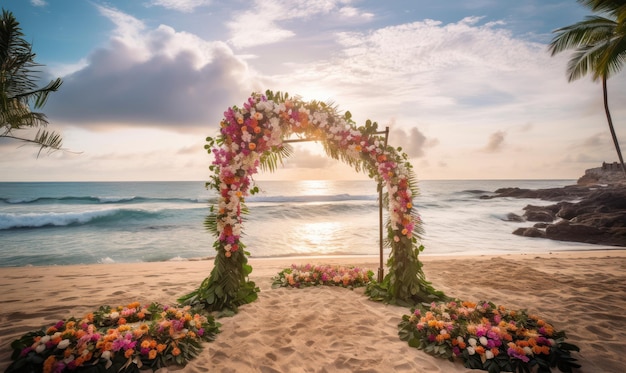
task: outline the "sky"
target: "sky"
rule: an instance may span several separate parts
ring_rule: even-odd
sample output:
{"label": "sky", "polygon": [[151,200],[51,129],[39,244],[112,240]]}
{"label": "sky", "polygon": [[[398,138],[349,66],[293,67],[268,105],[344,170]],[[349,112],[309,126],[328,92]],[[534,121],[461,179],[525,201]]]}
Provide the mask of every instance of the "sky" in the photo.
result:
{"label": "sky", "polygon": [[[332,101],[341,111],[350,111],[358,126],[370,119],[390,128],[389,145],[401,146],[408,155],[419,179],[578,179],[587,169],[618,160],[603,109],[601,84],[588,77],[569,83],[566,74],[569,51],[551,57],[547,47],[556,29],[582,20],[591,13],[573,0],[388,0],[1,0],[1,6],[15,15],[41,66],[42,85],[59,76],[64,82],[58,92],[52,93],[42,111],[49,119],[48,129],[61,133],[65,150],[37,156],[38,148],[5,139],[0,140],[0,181],[62,181],[209,180],[211,157],[204,148],[206,136],[216,136],[224,111],[232,105],[240,106],[252,92],[281,91],[310,100]],[[315,179],[367,179],[341,162],[330,159],[316,143],[294,144],[295,152],[276,173],[258,173],[256,180]],[[609,103],[617,135],[626,145],[626,72],[608,79]]]}

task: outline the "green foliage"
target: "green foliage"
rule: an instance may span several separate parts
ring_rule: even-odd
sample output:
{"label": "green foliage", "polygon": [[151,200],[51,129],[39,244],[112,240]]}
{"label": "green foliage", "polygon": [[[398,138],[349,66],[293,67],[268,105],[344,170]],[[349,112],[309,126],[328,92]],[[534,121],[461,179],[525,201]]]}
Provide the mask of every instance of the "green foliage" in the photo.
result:
{"label": "green foliage", "polygon": [[30,44],[25,40],[19,24],[12,13],[3,9],[0,21],[0,137],[4,137],[38,145],[40,149],[38,155],[45,149],[50,150],[61,150],[62,140],[60,135],[40,129],[34,138],[25,138],[14,135],[14,131],[30,128],[45,127],[48,123],[46,116],[42,113],[31,111],[31,107],[36,110],[44,106],[50,93],[58,90],[62,83],[60,78],[51,81],[45,86],[37,89],[38,74],[40,65],[34,62],[35,55]]}
{"label": "green foliage", "polygon": [[222,311],[221,316],[229,316],[237,312],[239,306],[252,302],[257,299],[259,290],[255,283],[247,279],[252,270],[251,266],[247,264],[247,260],[246,253],[242,250],[232,253],[232,257],[228,258],[220,251],[216,256],[214,266],[209,277],[202,282],[199,288],[188,294],[178,299],[179,303],[202,308],[210,312],[215,311]]}

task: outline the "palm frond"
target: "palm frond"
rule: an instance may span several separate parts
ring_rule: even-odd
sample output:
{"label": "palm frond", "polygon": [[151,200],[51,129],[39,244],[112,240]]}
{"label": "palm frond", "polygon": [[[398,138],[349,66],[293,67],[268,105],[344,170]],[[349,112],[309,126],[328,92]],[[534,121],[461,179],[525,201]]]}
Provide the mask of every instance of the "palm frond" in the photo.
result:
{"label": "palm frond", "polygon": [[293,154],[293,148],[288,144],[284,144],[279,148],[274,150],[270,150],[263,153],[260,158],[260,168],[264,171],[274,172],[278,167],[278,166],[283,164],[283,160],[287,158]]}

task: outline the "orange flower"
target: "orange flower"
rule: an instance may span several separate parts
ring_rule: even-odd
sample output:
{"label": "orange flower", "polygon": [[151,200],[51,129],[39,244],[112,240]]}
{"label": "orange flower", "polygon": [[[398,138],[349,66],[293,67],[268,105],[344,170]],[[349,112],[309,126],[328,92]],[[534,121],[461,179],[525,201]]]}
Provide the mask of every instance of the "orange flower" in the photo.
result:
{"label": "orange flower", "polygon": [[408,209],[411,209],[412,207],[412,203],[410,202],[409,201],[406,205],[407,210]]}
{"label": "orange flower", "polygon": [[479,354],[480,355],[484,355],[485,353],[486,352],[484,347],[482,346],[479,346],[475,347],[475,352]]}
{"label": "orange flower", "polygon": [[178,347],[174,347],[172,351],[172,355],[175,356],[177,356],[181,354],[181,351]]}
{"label": "orange flower", "polygon": [[156,358],[157,354],[157,350],[152,349],[152,350],[149,351],[148,357],[150,360],[154,360]]}
{"label": "orange flower", "polygon": [[167,347],[167,345],[163,344],[158,344],[156,347],[156,349],[158,353],[162,353]]}
{"label": "orange flower", "polygon": [[127,322],[125,318],[121,317],[118,320],[118,325],[123,325],[127,323],[125,322]]}
{"label": "orange flower", "polygon": [[248,146],[250,150],[255,150],[256,148],[256,144],[252,142],[248,144]]}
{"label": "orange flower", "polygon": [[50,355],[45,361],[43,365],[43,371],[44,373],[48,373],[52,372],[53,369],[56,364],[56,359],[54,355]]}
{"label": "orange flower", "polygon": [[253,130],[255,134],[259,134],[261,132],[261,128],[257,126],[256,128],[255,126]]}
{"label": "orange flower", "polygon": [[133,353],[134,355],[134,350],[132,349],[127,349],[124,354],[125,357],[128,358],[132,357]]}

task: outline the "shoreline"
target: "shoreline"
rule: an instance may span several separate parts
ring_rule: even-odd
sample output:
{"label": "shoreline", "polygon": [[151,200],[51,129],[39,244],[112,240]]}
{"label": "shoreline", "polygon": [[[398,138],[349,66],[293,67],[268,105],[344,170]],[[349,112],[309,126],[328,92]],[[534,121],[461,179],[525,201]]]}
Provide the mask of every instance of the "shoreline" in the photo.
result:
{"label": "shoreline", "polygon": [[[427,252],[423,252],[419,254],[420,261],[424,258],[465,258],[505,256],[548,255],[559,255],[571,253],[589,253],[617,252],[622,251],[626,252],[626,247],[616,246],[596,245],[600,248],[596,249],[586,247],[582,248],[570,248],[545,251],[511,252],[504,251],[498,252],[489,252],[479,253],[475,252],[464,254],[457,252],[431,254]],[[208,256],[206,257],[184,258],[176,257],[168,260],[125,262],[119,262],[111,261],[92,263],[79,263],[36,265],[31,264],[8,266],[0,266],[0,270],[12,268],[37,268],[56,267],[79,266],[120,265],[128,265],[157,263],[175,263],[198,262],[214,262],[215,256]],[[256,257],[247,257],[251,261],[265,261],[304,260],[308,259],[312,260],[329,258],[344,259],[370,259],[374,258],[379,261],[380,256],[377,254],[320,254],[308,255],[305,254],[301,255],[270,256]],[[387,252],[383,257],[383,265],[385,265],[388,258]],[[568,242],[562,242],[568,244],[576,245],[576,243]]]}
{"label": "shoreline", "polygon": [[[271,278],[292,264],[333,264],[352,265],[376,271],[379,264],[379,255],[267,258],[250,258],[253,269],[250,278],[262,289],[256,302],[242,306],[236,316],[218,319],[222,326],[216,340],[205,345],[204,351],[184,368],[174,367],[163,372],[244,371],[298,371],[309,372],[328,371],[349,372],[358,371],[381,372],[387,371],[472,372],[460,363],[435,358],[397,338],[397,325],[409,309],[370,301],[359,287],[353,291],[337,287],[318,287],[301,289],[271,288]],[[567,341],[581,348],[581,352],[573,355],[582,366],[581,372],[618,372],[626,363],[622,350],[626,335],[625,318],[618,311],[626,308],[626,250],[617,248],[609,250],[576,250],[545,253],[514,253],[498,255],[452,256],[420,255],[426,279],[449,296],[467,300],[488,300],[512,309],[526,309],[543,317],[568,335]],[[71,316],[81,316],[103,305],[118,306],[133,302],[174,304],[177,298],[195,289],[210,273],[213,263],[208,260],[50,266],[2,267],[0,273],[4,280],[0,286],[0,372],[10,364],[10,343],[21,335]]]}

